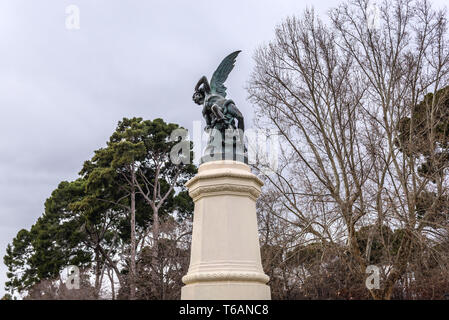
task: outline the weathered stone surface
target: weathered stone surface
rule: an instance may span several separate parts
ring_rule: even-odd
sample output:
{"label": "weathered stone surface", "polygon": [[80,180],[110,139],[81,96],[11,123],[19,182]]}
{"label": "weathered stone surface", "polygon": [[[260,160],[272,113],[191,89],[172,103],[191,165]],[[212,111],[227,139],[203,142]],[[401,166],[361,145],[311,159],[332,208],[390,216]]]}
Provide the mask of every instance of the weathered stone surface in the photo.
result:
{"label": "weathered stone surface", "polygon": [[270,278],[262,271],[255,202],[260,193],[262,183],[255,175],[250,172],[250,168],[244,163],[235,161],[213,161],[202,164],[197,175],[186,184],[195,203],[191,258],[189,270],[183,281],[186,285],[182,289],[181,299],[236,299],[241,300],[270,299],[270,289],[266,284]]}

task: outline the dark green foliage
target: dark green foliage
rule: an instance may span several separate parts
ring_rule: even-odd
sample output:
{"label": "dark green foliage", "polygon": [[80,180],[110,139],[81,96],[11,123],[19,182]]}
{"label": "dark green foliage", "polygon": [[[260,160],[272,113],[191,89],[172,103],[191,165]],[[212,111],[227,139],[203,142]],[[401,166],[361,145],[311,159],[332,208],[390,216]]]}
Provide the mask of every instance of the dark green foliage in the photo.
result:
{"label": "dark green foliage", "polygon": [[[147,190],[143,185],[147,182],[153,182],[157,173],[159,178],[160,188],[160,193],[165,194],[173,183],[176,187],[183,188],[184,183],[196,173],[196,167],[190,163],[182,166],[180,174],[178,173],[179,167],[171,162],[169,157],[171,148],[178,142],[169,140],[172,131],[179,128],[177,124],[167,124],[161,119],[143,121],[141,118],[124,119],[119,124],[109,141],[106,148],[98,149],[91,161],[86,161],[80,173],[87,181],[87,188],[90,196],[83,199],[77,204],[80,208],[93,207],[91,202],[100,199],[106,202],[129,206],[129,200],[126,196],[129,190],[126,179],[127,174],[134,168],[138,174],[137,178],[142,185],[142,189]],[[176,192],[172,192],[158,212],[162,215],[173,212],[176,206],[174,201]],[[148,208],[141,195],[137,200],[136,222],[145,224],[144,218],[138,215],[144,211],[148,222]],[[181,198],[186,196],[181,193]],[[182,200],[176,204],[181,204]]]}
{"label": "dark green foliage", "polygon": [[5,294],[0,300],[12,300],[12,296],[9,294]]}
{"label": "dark green foliage", "polygon": [[294,265],[309,265],[314,264],[321,261],[323,253],[323,245],[320,243],[312,243],[302,246],[298,246],[286,253],[289,258],[288,263]]}
{"label": "dark green foliage", "polygon": [[30,287],[42,279],[57,277],[62,269],[69,265],[76,265],[80,267],[88,267],[91,263],[91,252],[82,244],[83,234],[79,229],[83,221],[67,208],[69,203],[84,195],[84,185],[82,181],[78,180],[73,182],[62,182],[45,203],[45,212],[29,230],[21,230],[7,248],[7,252],[4,258],[5,264],[8,268],[8,275],[9,280],[6,284],[8,291],[15,289],[20,292]]}
{"label": "dark green foliage", "polygon": [[395,143],[403,153],[409,157],[415,157],[417,165],[416,169],[420,176],[427,178],[436,185],[438,192],[423,191],[416,195],[416,213],[418,218],[427,225],[434,228],[448,223],[449,205],[449,200],[447,196],[442,195],[442,182],[445,177],[446,171],[449,166],[449,87],[445,87],[434,94],[430,93],[426,95],[422,101],[414,106],[411,110],[411,116],[403,118],[398,122],[398,138]]}
{"label": "dark green foliage", "polygon": [[398,124],[398,139],[396,143],[403,152],[409,156],[423,156],[425,160],[418,168],[418,172],[423,176],[429,177],[434,183],[437,176],[441,177],[444,173],[444,169],[448,167],[449,153],[449,86],[438,91],[435,95],[431,93],[427,94],[422,101],[412,108],[410,117],[406,117],[401,119]]}
{"label": "dark green foliage", "polygon": [[[63,181],[46,201],[44,213],[29,230],[22,229],[8,246],[4,261],[8,269],[6,288],[12,293],[31,289],[34,285],[45,280],[57,279],[61,271],[68,265],[75,265],[84,270],[93,269],[97,276],[106,261],[106,253],[113,257],[116,253],[127,255],[125,244],[129,246],[130,240],[130,194],[129,173],[135,169],[137,182],[146,191],[145,183],[153,183],[157,172],[159,185],[158,192],[168,195],[159,208],[158,214],[163,219],[177,212],[176,219],[180,222],[193,213],[193,203],[182,185],[196,172],[196,167],[190,164],[176,166],[170,161],[169,154],[172,147],[177,142],[169,140],[171,133],[179,125],[166,123],[161,119],[144,121],[140,118],[124,119],[118,125],[105,147],[96,151],[92,159],[85,162],[80,173],[80,178],[71,182]],[[137,189],[135,205],[136,228],[141,234],[153,224],[153,211],[141,193]],[[121,261],[121,267],[118,271],[122,276],[127,274],[127,261]],[[171,184],[176,188],[170,191]]]}
{"label": "dark green foliage", "polygon": [[436,227],[446,224],[449,220],[449,199],[446,195],[442,195],[438,196],[435,192],[422,192],[417,199],[416,210],[418,219],[423,220],[427,226],[431,226]]}

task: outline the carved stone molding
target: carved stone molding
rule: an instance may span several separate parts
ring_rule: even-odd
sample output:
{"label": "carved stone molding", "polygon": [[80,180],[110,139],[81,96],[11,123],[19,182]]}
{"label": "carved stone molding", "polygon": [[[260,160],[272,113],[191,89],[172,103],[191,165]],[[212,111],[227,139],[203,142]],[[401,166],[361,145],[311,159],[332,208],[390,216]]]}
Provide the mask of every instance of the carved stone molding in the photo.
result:
{"label": "carved stone molding", "polygon": [[200,186],[194,189],[188,191],[191,198],[195,201],[203,197],[213,195],[217,193],[222,194],[231,193],[242,194],[246,196],[250,196],[252,199],[256,200],[260,193],[260,189],[253,186],[240,185],[226,184],[217,184],[211,185]]}
{"label": "carved stone molding", "polygon": [[225,271],[221,272],[204,272],[200,273],[188,274],[181,279],[185,285],[196,282],[217,281],[233,281],[256,282],[265,284],[269,281],[269,277],[263,273],[253,272]]}
{"label": "carved stone molding", "polygon": [[202,173],[197,175],[191,179],[185,184],[188,188],[192,186],[195,182],[207,179],[231,178],[243,179],[253,181],[260,187],[264,184],[258,177],[253,174],[249,172],[226,169],[224,170],[222,169],[215,172]]}

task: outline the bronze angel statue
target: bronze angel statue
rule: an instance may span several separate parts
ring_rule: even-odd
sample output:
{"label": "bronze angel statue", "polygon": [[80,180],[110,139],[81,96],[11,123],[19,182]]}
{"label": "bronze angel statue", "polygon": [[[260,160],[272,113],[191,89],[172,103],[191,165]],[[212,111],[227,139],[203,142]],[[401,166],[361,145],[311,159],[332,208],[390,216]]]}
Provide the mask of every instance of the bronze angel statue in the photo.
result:
{"label": "bronze angel statue", "polygon": [[205,129],[211,129],[213,128],[218,130],[231,129],[239,129],[244,131],[244,120],[242,115],[232,100],[226,98],[226,88],[223,84],[234,67],[237,55],[242,51],[235,51],[224,58],[224,59],[213,74],[210,85],[205,75],[200,79],[195,87],[195,91],[193,95],[193,101],[199,105],[203,105],[203,109],[202,113],[207,125]]}
{"label": "bronze angel statue", "polygon": [[[196,86],[193,96],[193,101],[197,104],[203,107],[202,113],[206,123],[205,130],[211,132],[210,138],[205,153],[218,153],[222,154],[222,159],[227,159],[231,156],[233,160],[238,160],[239,155],[243,157],[241,161],[247,162],[245,154],[246,150],[243,139],[244,121],[242,114],[231,99],[226,99],[226,88],[224,84],[235,64],[236,58],[241,51],[235,51],[224,58],[214,73],[209,84],[206,76],[201,77]],[[237,131],[238,140],[230,143],[226,141],[228,131]],[[222,144],[218,145],[213,136],[214,132],[221,136]],[[225,151],[225,146],[233,146],[233,150],[232,155],[230,150]],[[214,148],[219,150],[212,151]]]}

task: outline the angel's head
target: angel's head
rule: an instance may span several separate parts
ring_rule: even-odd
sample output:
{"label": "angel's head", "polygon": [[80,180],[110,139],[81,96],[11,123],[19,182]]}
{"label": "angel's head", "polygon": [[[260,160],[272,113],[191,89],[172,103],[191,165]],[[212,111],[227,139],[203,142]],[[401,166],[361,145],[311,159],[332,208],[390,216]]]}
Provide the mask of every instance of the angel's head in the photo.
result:
{"label": "angel's head", "polygon": [[192,98],[195,103],[199,105],[203,105],[206,95],[210,93],[210,87],[207,79],[204,75],[198,82],[195,87],[195,91]]}
{"label": "angel's head", "polygon": [[199,105],[202,105],[204,103],[205,97],[205,93],[203,88],[197,89],[194,93],[192,98],[195,103]]}

